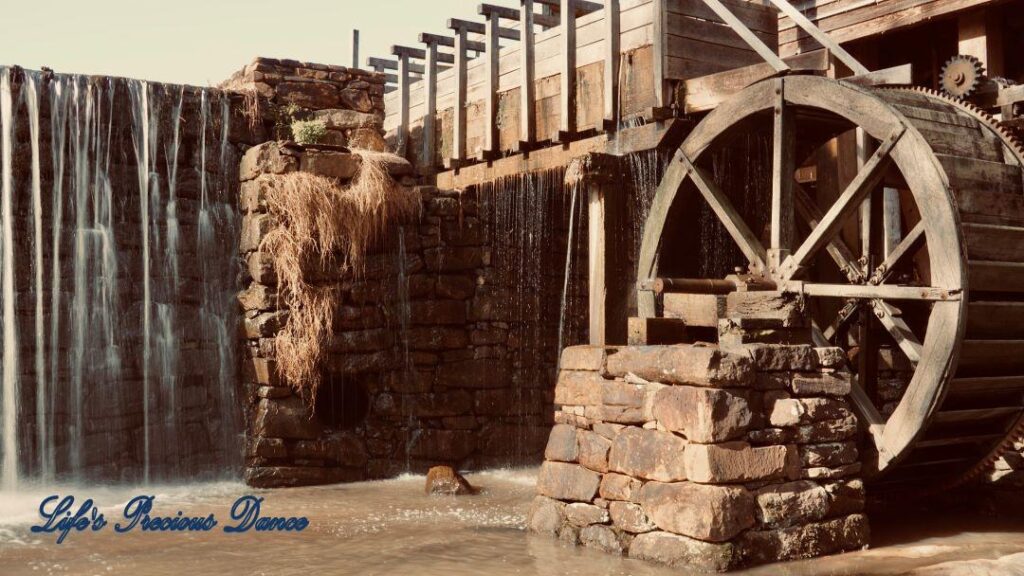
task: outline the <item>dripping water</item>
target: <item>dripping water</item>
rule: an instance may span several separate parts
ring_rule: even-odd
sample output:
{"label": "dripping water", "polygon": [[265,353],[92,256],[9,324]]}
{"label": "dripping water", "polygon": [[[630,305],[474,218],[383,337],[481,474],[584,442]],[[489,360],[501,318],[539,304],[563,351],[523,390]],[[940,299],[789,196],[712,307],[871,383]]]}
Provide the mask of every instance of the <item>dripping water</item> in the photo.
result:
{"label": "dripping water", "polygon": [[2,487],[6,490],[16,489],[18,482],[18,445],[17,430],[19,385],[18,376],[18,359],[14,278],[14,264],[15,252],[13,226],[13,140],[14,124],[11,79],[10,69],[4,68],[0,73],[0,143],[2,151],[2,172],[0,178],[0,216],[2,255],[2,287],[3,339],[2,395],[3,401],[3,456]]}

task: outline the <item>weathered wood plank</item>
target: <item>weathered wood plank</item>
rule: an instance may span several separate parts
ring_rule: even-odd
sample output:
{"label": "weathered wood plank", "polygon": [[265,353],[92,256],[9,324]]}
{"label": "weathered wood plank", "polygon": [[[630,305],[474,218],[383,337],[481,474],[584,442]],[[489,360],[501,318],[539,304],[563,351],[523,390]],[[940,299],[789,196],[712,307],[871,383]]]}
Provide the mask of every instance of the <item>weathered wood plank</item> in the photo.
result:
{"label": "weathered wood plank", "polygon": [[535,76],[535,35],[534,28],[535,18],[533,0],[521,0],[520,14],[521,30],[520,51],[521,57],[520,74],[520,149],[530,149],[536,141]]}
{"label": "weathered wood plank", "polygon": [[576,56],[576,23],[575,0],[561,0],[560,12],[562,33],[561,37],[563,52],[562,69],[560,75],[560,114],[559,141],[568,141],[575,135],[577,123],[576,112],[577,69]]}
{"label": "weathered wood plank", "polygon": [[[757,82],[776,76],[778,72],[765,62],[754,65],[693,78],[685,81],[683,90],[686,113],[704,112],[713,109],[726,99]],[[784,59],[793,72],[812,73],[823,73],[830,68],[830,57],[827,51],[819,50],[813,52],[789,57]]]}
{"label": "weathered wood plank", "polygon": [[790,67],[777,55],[777,47],[771,47],[766,44],[728,7],[723,4],[721,0],[704,0],[707,6],[723,21],[727,24],[766,62],[778,71],[786,71]]}
{"label": "weathered wood plank", "polygon": [[1016,339],[1024,340],[1024,302],[971,302],[968,307],[966,337],[974,340],[989,339],[995,339],[999,340]]}
{"label": "weathered wood plank", "polygon": [[1024,263],[1012,262],[970,261],[968,265],[969,273],[969,286],[972,292],[982,291],[989,292],[1024,293]]}
{"label": "weathered wood plank", "polygon": [[958,370],[958,375],[967,374],[981,374],[989,376],[1007,376],[1024,374],[1024,340],[965,340],[962,345]]}
{"label": "weathered wood plank", "polygon": [[1024,227],[966,223],[962,227],[967,249],[968,259],[975,260],[1024,263]]}
{"label": "weathered wood plank", "polygon": [[777,99],[774,112],[771,214],[771,248],[773,252],[769,257],[771,266],[779,266],[782,259],[790,254],[796,240],[796,227],[795,222],[796,208],[794,199],[796,150],[796,137],[795,114],[792,108],[786,105],[784,93],[786,88],[785,79],[775,79]]}

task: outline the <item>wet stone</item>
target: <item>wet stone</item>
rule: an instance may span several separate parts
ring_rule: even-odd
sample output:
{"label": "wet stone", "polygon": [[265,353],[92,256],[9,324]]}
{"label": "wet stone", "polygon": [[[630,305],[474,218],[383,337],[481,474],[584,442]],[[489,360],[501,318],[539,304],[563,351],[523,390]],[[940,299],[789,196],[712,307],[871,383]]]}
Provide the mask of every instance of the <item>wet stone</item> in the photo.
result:
{"label": "wet stone", "polygon": [[745,387],[751,385],[755,377],[749,359],[737,355],[725,354],[714,347],[680,345],[676,346],[637,346],[619,349],[607,357],[606,370],[609,375],[620,378],[632,374],[649,381],[667,384],[687,384],[699,386],[718,386]]}
{"label": "wet stone", "polygon": [[610,520],[608,510],[599,507],[591,504],[579,503],[567,504],[564,510],[565,517],[568,522],[576,526],[581,527],[597,524],[607,524]]}
{"label": "wet stone", "polygon": [[684,457],[687,446],[686,441],[668,432],[627,428],[618,435],[610,450],[609,461],[609,469],[629,476],[669,482],[686,480]]}
{"label": "wet stone", "polygon": [[738,566],[740,559],[737,549],[732,543],[719,544],[706,542],[666,532],[651,532],[634,537],[628,553],[631,558],[656,562],[679,568],[697,568],[717,572],[727,571]]}
{"label": "wet stone", "polygon": [[625,475],[614,473],[608,473],[603,476],[600,486],[600,495],[602,499],[622,501],[637,502],[639,497],[639,492],[643,485],[643,481]]}
{"label": "wet stone", "polygon": [[617,501],[609,503],[609,511],[612,523],[616,527],[626,532],[637,534],[651,531],[657,528],[655,524],[651,522],[640,506],[634,503]]}
{"label": "wet stone", "polygon": [[707,542],[726,542],[755,524],[755,499],[746,488],[703,485],[691,483],[671,483],[649,482],[643,486],[639,497],[641,505],[652,521],[661,529]]}
{"label": "wet stone", "polygon": [[543,534],[556,535],[563,524],[565,504],[556,500],[542,496],[536,496],[533,501],[528,515],[527,524],[530,530],[536,533]]}
{"label": "wet stone", "polygon": [[549,461],[572,462],[576,462],[579,456],[579,448],[577,438],[577,432],[575,427],[560,424],[553,427],[545,451],[545,459]]}
{"label": "wet stone", "polygon": [[537,482],[537,491],[543,495],[566,501],[590,502],[596,494],[601,480],[600,475],[574,464],[551,462],[546,462],[542,465]]}

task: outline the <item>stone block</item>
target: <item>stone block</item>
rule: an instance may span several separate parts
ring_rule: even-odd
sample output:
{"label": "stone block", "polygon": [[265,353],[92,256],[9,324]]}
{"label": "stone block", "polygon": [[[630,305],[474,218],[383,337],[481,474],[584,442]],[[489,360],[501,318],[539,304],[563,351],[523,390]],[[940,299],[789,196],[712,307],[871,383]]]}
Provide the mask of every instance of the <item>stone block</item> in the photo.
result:
{"label": "stone block", "polygon": [[[425,250],[424,257],[428,269],[432,271],[449,272],[474,270],[483,266],[483,250],[478,247],[439,247]],[[489,318],[476,318],[483,321]],[[510,302],[503,303],[508,306]]]}
{"label": "stone block", "polygon": [[797,448],[784,446],[752,447],[744,442],[727,443],[708,445],[692,444],[688,446],[685,456],[686,474],[689,481],[705,484],[724,484],[799,478],[799,469],[790,453]]}
{"label": "stone block", "polygon": [[566,348],[561,354],[560,365],[560,370],[585,371],[601,371],[604,367],[607,354],[607,350],[605,347],[591,346],[575,346]]}
{"label": "stone block", "polygon": [[242,157],[239,167],[239,177],[241,181],[253,180],[262,174],[283,174],[296,171],[299,167],[299,159],[293,154],[284,152],[280,144],[276,142],[268,142],[249,149]]}
{"label": "stone block", "polygon": [[379,127],[383,125],[383,121],[379,116],[354,110],[342,109],[323,109],[312,112],[309,119],[323,122],[328,129],[343,130],[348,130],[366,127]]}
{"label": "stone block", "polygon": [[[333,84],[326,82],[280,82],[275,88],[278,101],[286,103],[292,103],[304,108],[317,109],[336,108],[340,101],[337,87]],[[345,107],[354,108],[347,102],[341,102]],[[359,111],[369,112],[370,108]]]}
{"label": "stone block", "polygon": [[802,466],[807,468],[826,467],[836,467],[851,464],[857,461],[859,453],[855,442],[836,442],[820,444],[810,444],[802,446],[799,449]]}
{"label": "stone block", "polygon": [[753,496],[746,488],[704,485],[687,482],[669,484],[658,482],[649,482],[640,490],[640,503],[650,519],[662,530],[708,542],[727,542],[754,525],[756,504]]}
{"label": "stone block", "polygon": [[831,482],[822,485],[829,495],[830,501],[827,517],[832,518],[864,512],[866,504],[866,497],[864,483],[859,479]]}
{"label": "stone block", "polygon": [[476,290],[476,281],[471,277],[459,275],[442,275],[437,277],[436,282],[436,286],[437,296],[441,298],[460,300],[466,300],[472,297]]}
{"label": "stone block", "polygon": [[555,389],[555,404],[565,406],[585,406],[600,405],[602,387],[605,381],[599,373],[579,371],[560,371]]}
{"label": "stone block", "polygon": [[591,525],[580,530],[579,537],[580,543],[587,547],[614,554],[623,554],[626,550],[626,545],[620,537],[610,528],[606,526],[596,525]]}
{"label": "stone block", "polygon": [[791,441],[801,444],[812,444],[847,441],[855,437],[859,431],[856,417],[851,415],[845,418],[822,421],[792,429],[793,433]]}
{"label": "stone block", "polygon": [[852,515],[846,517],[824,522],[766,531],[749,531],[742,536],[738,544],[748,562],[754,564],[760,564],[818,557],[844,551],[858,550],[869,543],[869,531],[867,518],[862,515]]}
{"label": "stone block", "polygon": [[556,500],[542,496],[536,496],[531,505],[527,520],[527,526],[532,532],[540,534],[545,534],[553,536],[557,534],[564,521],[564,516],[565,504]]}
{"label": "stone block", "polygon": [[368,113],[374,110],[373,100],[365,89],[347,88],[342,90],[338,93],[338,97],[342,106],[359,112]]}
{"label": "stone block", "polygon": [[692,443],[711,443],[727,441],[740,437],[746,432],[752,423],[753,417],[746,394],[741,391],[733,391],[685,386],[673,386],[660,389],[654,397],[652,412],[657,421],[666,429],[684,434]]}
{"label": "stone block", "polygon": [[599,489],[599,494],[602,499],[619,501],[638,502],[640,490],[643,485],[642,481],[632,477],[615,473],[608,473],[603,476]]}
{"label": "stone block", "polygon": [[246,337],[250,339],[265,338],[275,336],[286,324],[289,315],[287,311],[278,311],[276,312],[268,312],[262,313],[250,318],[246,318],[244,322]]}
{"label": "stone block", "polygon": [[455,300],[430,300],[410,303],[410,319],[413,324],[441,325],[466,324],[466,302]]}
{"label": "stone block", "polygon": [[699,386],[745,387],[751,385],[754,379],[754,372],[750,360],[744,356],[725,354],[715,347],[684,345],[670,346],[637,346],[621,348],[608,355],[605,369],[610,376],[621,378],[632,374],[649,381],[667,384],[687,384]]}
{"label": "stone block", "polygon": [[803,306],[800,298],[795,295],[777,292],[759,291],[748,291],[729,294],[726,299],[726,314],[728,318],[740,319],[744,321],[765,321],[782,328],[801,327],[806,324],[806,316],[802,310]]}
{"label": "stone block", "polygon": [[804,480],[785,484],[768,486],[759,490],[756,495],[758,507],[758,520],[767,527],[781,528],[823,520],[828,514],[831,504],[831,499],[827,491],[816,483]]}
{"label": "stone block", "polygon": [[686,441],[668,432],[635,428],[626,428],[616,438],[611,448],[609,458],[609,469],[629,476],[665,482],[674,482],[686,479],[684,457],[687,446]]}
{"label": "stone block", "polygon": [[274,310],[278,308],[280,303],[278,297],[277,290],[261,284],[255,283],[251,283],[247,289],[239,293],[238,300],[244,311],[251,312],[258,312]]}
{"label": "stone block", "polygon": [[347,152],[307,149],[302,156],[300,167],[301,171],[329,178],[348,181],[355,177],[360,171],[362,164],[362,158],[358,155]]}
{"label": "stone block", "polygon": [[566,520],[571,524],[578,527],[583,527],[595,524],[607,524],[610,520],[609,511],[591,504],[581,503],[571,503],[566,506],[564,511]]}
{"label": "stone block", "polygon": [[579,444],[577,438],[577,429],[574,427],[560,424],[553,427],[545,450],[545,459],[549,461],[570,462],[576,462],[579,457]]}
{"label": "stone block", "polygon": [[626,427],[624,425],[615,423],[598,422],[593,424],[592,429],[594,432],[610,440],[614,440],[620,431]]}
{"label": "stone block", "polygon": [[605,381],[602,383],[601,396],[601,403],[606,406],[615,406],[637,408],[644,408],[646,397],[646,386],[619,381],[614,381]]}
{"label": "stone block", "polygon": [[849,395],[852,388],[853,375],[847,372],[836,372],[832,373],[810,374],[800,374],[792,376],[791,391],[798,396],[819,396],[823,395],[841,397]]}
{"label": "stone block", "polygon": [[803,478],[821,480],[832,480],[845,478],[859,474],[862,469],[862,464],[858,462],[846,465],[832,468],[827,467],[805,468],[803,471]]}
{"label": "stone block", "polygon": [[769,423],[775,427],[792,427],[824,421],[851,418],[852,414],[845,401],[827,398],[790,398],[775,400],[772,406],[766,406],[769,416]]}
{"label": "stone block", "polygon": [[241,237],[239,245],[239,253],[244,254],[259,250],[264,238],[278,226],[277,218],[269,214],[263,213],[256,213],[245,216],[242,220],[242,226]]}
{"label": "stone block", "polygon": [[646,421],[643,408],[637,407],[614,406],[608,405],[586,406],[586,414],[588,418],[596,421],[600,421],[623,424],[643,425]]}
{"label": "stone block", "polygon": [[419,431],[416,435],[408,440],[407,445],[410,457],[421,460],[428,460],[438,462],[457,463],[473,454],[477,446],[477,435],[474,431],[457,430],[428,429]]}
{"label": "stone block", "polygon": [[823,347],[814,349],[818,359],[819,364],[822,368],[831,369],[838,369],[847,365],[847,357],[846,353],[842,348],[836,347]]}
{"label": "stone block", "polygon": [[289,440],[311,440],[316,438],[321,434],[322,429],[317,420],[311,417],[310,407],[301,399],[296,396],[277,400],[261,399],[257,407],[254,424],[254,433],[256,437],[279,438]]}
{"label": "stone block", "polygon": [[575,464],[552,462],[545,462],[541,467],[537,482],[537,489],[540,494],[560,500],[569,501],[588,502],[592,501],[597,492],[601,479],[600,475]]}
{"label": "stone block", "polygon": [[818,356],[813,347],[801,345],[753,344],[749,344],[729,350],[737,353],[744,352],[751,358],[759,371],[810,371],[819,369]]}
{"label": "stone block", "polygon": [[639,505],[631,502],[614,501],[609,504],[609,510],[611,521],[615,527],[626,532],[637,534],[654,531],[657,527],[647,516]]}
{"label": "stone block", "polygon": [[655,562],[679,568],[694,568],[716,572],[723,572],[739,567],[741,559],[737,549],[733,543],[710,543],[666,532],[657,531],[638,535],[633,540],[629,549],[629,558]]}
{"label": "stone block", "polygon": [[591,470],[604,473],[608,471],[608,463],[609,451],[613,442],[596,433],[589,431],[581,431],[578,433],[579,455],[579,463],[585,467]]}

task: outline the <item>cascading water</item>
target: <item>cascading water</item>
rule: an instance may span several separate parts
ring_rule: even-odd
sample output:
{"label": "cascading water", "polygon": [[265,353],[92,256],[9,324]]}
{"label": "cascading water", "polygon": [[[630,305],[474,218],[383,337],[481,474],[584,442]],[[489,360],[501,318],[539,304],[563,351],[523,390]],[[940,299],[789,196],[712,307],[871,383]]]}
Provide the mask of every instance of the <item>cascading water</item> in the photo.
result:
{"label": "cascading water", "polygon": [[[240,408],[235,400],[235,346],[238,219],[236,213],[237,154],[229,139],[230,101],[220,92],[120,79],[63,75],[0,67],[0,325],[2,329],[2,393],[0,397],[0,490],[28,482],[106,481],[141,482],[220,476],[241,460]],[[220,114],[210,114],[210,101],[218,105]]]}

